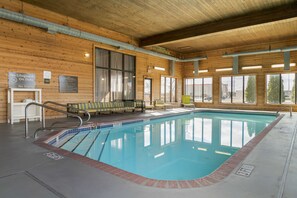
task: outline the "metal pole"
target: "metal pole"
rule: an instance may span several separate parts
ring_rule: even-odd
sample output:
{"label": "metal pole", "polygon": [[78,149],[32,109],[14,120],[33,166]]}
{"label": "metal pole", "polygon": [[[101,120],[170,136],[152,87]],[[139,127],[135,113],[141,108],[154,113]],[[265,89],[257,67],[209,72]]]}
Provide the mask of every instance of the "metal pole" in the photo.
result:
{"label": "metal pole", "polygon": [[28,121],[27,114],[27,110],[28,104],[25,108],[25,138],[29,138],[28,133]]}
{"label": "metal pole", "polygon": [[42,128],[45,128],[45,115],[43,105],[42,108]]}

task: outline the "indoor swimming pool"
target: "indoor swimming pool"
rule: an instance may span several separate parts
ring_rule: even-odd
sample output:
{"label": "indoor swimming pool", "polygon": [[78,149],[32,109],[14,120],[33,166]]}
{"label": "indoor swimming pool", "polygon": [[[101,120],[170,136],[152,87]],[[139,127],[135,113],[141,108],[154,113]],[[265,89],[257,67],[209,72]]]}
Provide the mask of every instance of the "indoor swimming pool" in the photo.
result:
{"label": "indoor swimming pool", "polygon": [[112,166],[147,178],[161,180],[190,180],[205,177],[217,169],[229,158],[241,148],[260,133],[266,127],[277,118],[274,115],[212,112],[198,112],[150,120],[145,120],[127,124],[123,123],[116,124],[111,127],[100,128],[92,130],[84,130],[77,132],[65,132],[55,139],[49,143],[55,146]]}

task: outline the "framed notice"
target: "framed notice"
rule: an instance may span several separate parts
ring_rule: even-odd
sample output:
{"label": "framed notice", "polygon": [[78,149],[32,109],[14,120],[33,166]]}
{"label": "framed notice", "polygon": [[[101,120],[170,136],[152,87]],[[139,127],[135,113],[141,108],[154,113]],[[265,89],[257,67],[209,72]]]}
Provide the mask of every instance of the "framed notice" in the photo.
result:
{"label": "framed notice", "polygon": [[36,75],[31,73],[25,73],[9,72],[8,75],[8,80],[9,88],[35,88],[36,84]]}
{"label": "framed notice", "polygon": [[64,93],[78,93],[78,77],[74,76],[59,76],[59,92]]}

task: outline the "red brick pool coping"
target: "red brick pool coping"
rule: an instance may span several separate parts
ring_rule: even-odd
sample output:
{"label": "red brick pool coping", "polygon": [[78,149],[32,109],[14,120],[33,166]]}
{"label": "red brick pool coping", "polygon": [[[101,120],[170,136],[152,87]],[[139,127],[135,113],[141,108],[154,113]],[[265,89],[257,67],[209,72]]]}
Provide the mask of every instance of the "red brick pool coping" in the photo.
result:
{"label": "red brick pool coping", "polygon": [[62,131],[53,132],[33,142],[37,145],[57,153],[63,156],[69,157],[76,160],[80,161],[92,167],[102,170],[106,172],[124,179],[137,184],[152,187],[160,188],[177,189],[194,188],[208,186],[216,183],[222,180],[228,176],[241,162],[252,150],[266,135],[285,115],[279,115],[276,120],[271,123],[258,135],[241,148],[224,163],[217,169],[210,174],[204,177],[198,179],[190,180],[181,180],[175,181],[150,179],[133,173],[128,172],[118,168],[112,166],[71,152],[58,148],[46,143],[49,139],[61,133]]}

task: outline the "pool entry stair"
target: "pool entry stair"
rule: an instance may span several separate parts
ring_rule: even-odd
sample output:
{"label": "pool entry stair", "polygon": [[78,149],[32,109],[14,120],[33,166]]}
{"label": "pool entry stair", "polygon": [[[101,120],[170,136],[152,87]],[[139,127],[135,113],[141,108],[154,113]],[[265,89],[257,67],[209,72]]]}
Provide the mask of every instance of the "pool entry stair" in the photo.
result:
{"label": "pool entry stair", "polygon": [[100,161],[101,156],[105,146],[105,144],[109,136],[111,130],[102,130],[96,129],[98,130],[89,130],[75,133],[74,135],[68,135],[68,137],[63,138],[63,140],[59,142],[59,140],[56,144],[57,147],[76,153],[90,158],[96,160]]}
{"label": "pool entry stair", "polygon": [[[41,108],[42,120],[42,127],[38,128],[34,133],[34,137],[36,140],[38,132],[43,131],[51,131],[55,129],[68,128],[76,128],[81,127],[81,126],[89,121],[91,117],[89,112],[88,111],[75,108],[77,110],[83,111],[87,116],[88,116],[86,120],[83,120],[82,117],[77,114],[68,112],[68,107],[70,106],[59,103],[52,101],[47,101],[42,104],[35,102],[28,103],[25,108],[25,138],[29,138],[29,123],[28,110],[30,106],[37,106]],[[55,122],[48,127],[46,127],[45,120],[45,116],[44,109],[47,109],[67,115],[67,117],[72,117],[77,119],[77,124],[75,125],[59,127],[55,126],[59,124],[72,123],[73,125],[73,121],[59,122],[60,121]],[[57,106],[66,108],[66,110],[62,110],[58,108],[57,107]],[[49,105],[53,105],[56,107],[51,106]],[[72,109],[75,107],[71,107]]]}

